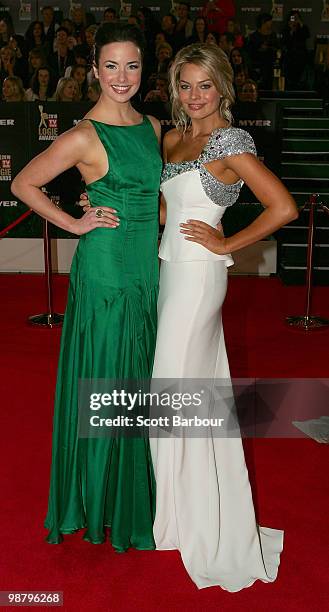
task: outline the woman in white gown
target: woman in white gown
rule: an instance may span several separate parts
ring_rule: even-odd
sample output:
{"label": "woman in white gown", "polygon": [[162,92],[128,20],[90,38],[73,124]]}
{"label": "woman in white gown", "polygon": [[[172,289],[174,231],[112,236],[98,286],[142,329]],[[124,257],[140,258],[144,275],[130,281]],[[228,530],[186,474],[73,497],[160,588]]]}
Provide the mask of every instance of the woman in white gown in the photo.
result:
{"label": "woman in white gown", "polygon": [[[247,132],[231,126],[230,106],[233,102],[232,71],[225,54],[213,45],[191,45],[178,52],[171,69],[171,85],[174,119],[177,127],[167,134],[164,141],[165,164],[162,179],[162,221],[166,223],[160,249],[161,260],[158,332],[153,375],[154,379],[229,379],[230,375],[222,327],[221,312],[227,285],[227,267],[233,263],[230,253],[259,240],[298,216],[295,203],[280,181],[258,161],[253,140]],[[154,536],[158,550],[178,549],[188,573],[199,589],[216,585],[233,592],[249,586],[256,580],[271,582],[276,579],[283,543],[283,531],[257,526],[241,437],[217,437],[192,438],[186,433],[181,437],[164,437],[160,429],[157,436],[150,439],[157,486],[157,497]],[[245,181],[265,208],[264,212],[247,228],[225,239],[220,227],[220,220],[227,206],[234,204]]]}

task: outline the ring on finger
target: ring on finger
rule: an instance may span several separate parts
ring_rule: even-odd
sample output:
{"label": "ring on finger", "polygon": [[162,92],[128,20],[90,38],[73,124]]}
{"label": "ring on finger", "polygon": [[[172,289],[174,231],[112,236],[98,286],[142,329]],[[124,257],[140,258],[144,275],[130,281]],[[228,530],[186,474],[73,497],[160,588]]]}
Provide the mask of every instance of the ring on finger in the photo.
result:
{"label": "ring on finger", "polygon": [[102,209],[98,208],[97,208],[95,212],[96,217],[99,218],[100,218],[104,216],[104,213]]}

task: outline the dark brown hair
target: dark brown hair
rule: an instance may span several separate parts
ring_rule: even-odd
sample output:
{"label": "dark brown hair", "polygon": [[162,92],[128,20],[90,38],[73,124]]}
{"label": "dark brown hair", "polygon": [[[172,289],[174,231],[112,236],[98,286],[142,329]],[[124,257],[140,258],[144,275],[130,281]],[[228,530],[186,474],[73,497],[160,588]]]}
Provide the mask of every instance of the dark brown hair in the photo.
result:
{"label": "dark brown hair", "polygon": [[98,29],[95,36],[94,53],[94,57],[93,57],[95,65],[98,66],[101,49],[108,44],[116,42],[132,42],[140,51],[143,58],[145,47],[145,39],[140,29],[133,25],[122,23],[115,23],[109,22],[101,25]]}

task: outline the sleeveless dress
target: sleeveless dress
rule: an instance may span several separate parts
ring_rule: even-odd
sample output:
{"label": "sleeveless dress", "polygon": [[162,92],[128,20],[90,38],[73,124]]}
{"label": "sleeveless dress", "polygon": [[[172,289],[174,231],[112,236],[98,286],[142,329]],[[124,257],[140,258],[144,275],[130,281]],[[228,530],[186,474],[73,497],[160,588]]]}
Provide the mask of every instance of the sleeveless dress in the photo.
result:
{"label": "sleeveless dress", "polygon": [[93,543],[102,543],[105,538],[105,527],[110,525],[112,546],[120,552],[131,546],[138,549],[155,549],[152,530],[155,507],[155,484],[148,438],[80,438],[78,430],[78,379],[146,379],[151,376],[156,336],[156,309],[158,289],[158,195],[162,164],[156,135],[149,119],[145,116],[141,124],[126,126],[109,125],[90,119],[107,153],[110,168],[105,176],[86,186],[91,206],[110,206],[118,211],[120,226],[114,229],[98,228],[81,237],[72,263],[68,300],[62,335],[55,403],[51,479],[48,512],[44,526],[49,530],[48,543],[62,542],[62,535],[87,527],[84,539]]}
{"label": "sleeveless dress", "polygon": [[[192,437],[183,429],[179,437],[162,433],[159,427],[150,441],[157,488],[156,512],[154,534],[157,550],[178,549],[188,573],[199,589],[217,585],[232,593],[250,585],[257,579],[267,582],[275,581],[283,545],[283,531],[257,526],[252,497],[239,428],[235,437],[216,437],[211,434],[203,438]],[[227,185],[217,180],[207,169],[207,162],[233,155],[256,152],[252,138],[245,130],[229,127],[214,130],[199,158],[194,161],[165,164],[161,188],[167,204],[167,221],[160,248],[161,265],[158,310],[158,331],[153,373],[155,383],[159,380],[160,390],[163,379],[207,379],[224,381],[230,386],[230,376],[221,317],[221,308],[225,298],[227,282],[227,267],[233,263],[231,255],[216,255],[197,243],[186,241],[179,231],[179,223],[191,219],[201,220],[215,227],[227,208],[236,201],[243,182]]]}

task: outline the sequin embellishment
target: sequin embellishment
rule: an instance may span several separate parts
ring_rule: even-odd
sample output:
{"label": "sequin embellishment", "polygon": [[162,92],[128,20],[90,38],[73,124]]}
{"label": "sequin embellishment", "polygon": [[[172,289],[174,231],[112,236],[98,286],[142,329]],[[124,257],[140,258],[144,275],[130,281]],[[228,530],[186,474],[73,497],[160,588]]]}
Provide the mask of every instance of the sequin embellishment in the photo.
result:
{"label": "sequin embellishment", "polygon": [[218,205],[227,207],[233,205],[238,198],[243,183],[242,179],[233,184],[226,184],[218,180],[204,165],[209,162],[218,159],[222,159],[230,155],[241,154],[247,152],[256,155],[256,149],[252,138],[249,133],[242,129],[229,127],[230,128],[218,128],[212,132],[208,141],[197,160],[167,163],[164,167],[161,179],[161,184],[183,173],[198,170],[200,175],[201,184],[206,194],[212,202]]}

